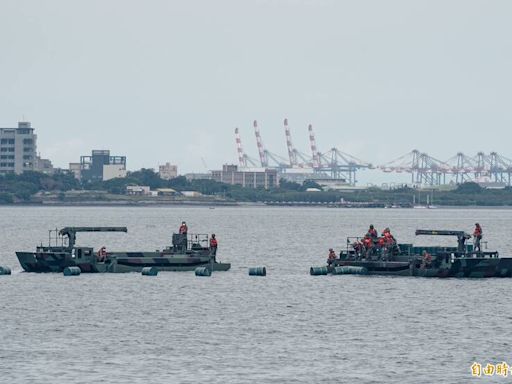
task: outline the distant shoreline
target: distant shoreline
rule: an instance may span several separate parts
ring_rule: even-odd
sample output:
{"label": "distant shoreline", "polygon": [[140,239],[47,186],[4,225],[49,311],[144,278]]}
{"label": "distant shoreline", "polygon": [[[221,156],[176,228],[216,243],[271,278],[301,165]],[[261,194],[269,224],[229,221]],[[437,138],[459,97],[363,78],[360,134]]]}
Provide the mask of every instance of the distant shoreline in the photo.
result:
{"label": "distant shoreline", "polygon": [[150,202],[146,201],[140,202],[135,201],[131,202],[123,201],[95,201],[67,202],[66,201],[60,202],[50,201],[52,202],[24,202],[5,204],[0,204],[0,207],[5,206],[14,207],[18,206],[33,207],[110,207],[142,207],[175,206],[195,206],[218,207],[244,206],[243,204],[232,202],[211,202],[177,201],[176,202],[168,201],[163,202],[161,201]]}
{"label": "distant shoreline", "polygon": [[[348,210],[361,209],[376,209],[393,211],[402,210],[416,210],[411,207],[392,208],[378,207],[344,207],[333,203],[329,204],[318,203],[310,204],[278,203],[273,202],[269,205],[264,202],[256,202],[202,201],[157,201],[153,202],[149,201],[134,201],[130,202],[124,201],[101,201],[59,202],[55,201],[47,202],[24,202],[5,204],[0,204],[0,208],[3,207],[131,207],[139,207],[143,208],[148,207],[206,207],[213,208],[232,207],[241,208],[245,207],[304,208],[315,208]],[[512,206],[506,205],[440,205],[435,208],[418,210],[421,211],[432,211],[448,209],[481,209],[512,210]]]}

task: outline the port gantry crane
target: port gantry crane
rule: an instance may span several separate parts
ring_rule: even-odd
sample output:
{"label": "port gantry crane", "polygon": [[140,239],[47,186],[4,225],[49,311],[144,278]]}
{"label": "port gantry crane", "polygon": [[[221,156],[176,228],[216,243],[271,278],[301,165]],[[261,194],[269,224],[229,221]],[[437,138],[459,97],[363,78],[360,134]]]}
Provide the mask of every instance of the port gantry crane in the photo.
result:
{"label": "port gantry crane", "polygon": [[288,123],[288,119],[284,118],[284,126],[287,145],[290,163],[288,164],[293,168],[313,168],[312,160],[305,154],[301,152],[294,147],[292,143],[291,131]]}
{"label": "port gantry crane", "polygon": [[247,168],[250,164],[252,167],[256,167],[256,161],[247,155],[244,151],[239,131],[239,128],[235,128],[235,134],[237,150],[239,163],[239,167],[242,168]]}
{"label": "port gantry crane", "polygon": [[442,161],[435,158],[426,153],[414,150],[394,160],[378,167],[380,169],[385,172],[395,172],[397,173],[406,172],[411,174],[411,180],[412,184],[421,185],[438,186],[452,183],[459,184],[466,182],[477,182],[486,181],[504,184],[510,186],[512,181],[512,160],[501,155],[496,152],[491,152],[488,156],[483,152],[479,152],[473,157],[468,156],[460,152],[446,161]]}
{"label": "port gantry crane", "polygon": [[284,119],[284,129],[288,155],[288,159],[267,150],[264,146],[257,120],[253,122],[254,131],[259,155],[259,161],[247,156],[243,149],[239,129],[235,130],[237,149],[239,164],[241,168],[254,167],[271,168],[276,169],[282,174],[291,169],[303,169],[305,173],[311,172],[314,178],[322,178],[343,179],[353,186],[357,181],[357,171],[364,169],[372,169],[376,168],[384,172],[405,173],[411,173],[411,183],[416,185],[437,186],[452,183],[458,184],[470,181],[488,181],[512,186],[512,160],[495,152],[487,154],[480,152],[472,157],[460,152],[446,161],[440,160],[416,149],[392,161],[376,167],[334,147],[324,153],[318,150],[313,126],[309,124],[308,129],[311,157],[299,151],[294,147],[288,119]]}
{"label": "port gantry crane", "polygon": [[[284,119],[284,128],[288,155],[288,159],[267,150],[264,145],[258,123],[255,119],[253,125],[259,157],[259,163],[262,168],[273,168],[284,174],[288,169],[298,169],[311,170],[314,177],[338,179],[344,179],[353,186],[356,182],[356,174],[358,170],[363,169],[372,168],[371,164],[365,162],[334,147],[322,154],[317,148],[312,125],[308,125],[308,131],[312,154],[311,158],[296,149],[293,145],[290,127],[288,123],[288,119]],[[235,131],[238,157],[240,167],[255,166],[255,162],[250,160],[251,158],[245,154],[241,142],[238,127]]]}
{"label": "port gantry crane", "polygon": [[450,167],[447,163],[432,157],[427,154],[416,149],[392,161],[378,167],[380,169],[385,172],[398,172],[396,173],[406,172],[411,174],[411,184],[428,185],[440,185],[446,182],[446,175],[449,171]]}

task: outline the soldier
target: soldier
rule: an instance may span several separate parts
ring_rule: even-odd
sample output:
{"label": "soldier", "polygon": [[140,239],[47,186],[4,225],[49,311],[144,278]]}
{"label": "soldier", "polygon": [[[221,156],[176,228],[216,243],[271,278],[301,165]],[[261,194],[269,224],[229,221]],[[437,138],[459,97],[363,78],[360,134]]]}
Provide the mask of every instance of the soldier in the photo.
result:
{"label": "soldier", "polygon": [[481,227],[479,223],[475,223],[475,228],[473,233],[474,241],[474,250],[476,253],[478,248],[478,252],[481,252],[481,241],[483,234],[482,228]]}
{"label": "soldier", "polygon": [[218,245],[217,239],[215,234],[212,234],[210,240],[210,250],[212,255],[215,256],[217,251]]}
{"label": "soldier", "polygon": [[369,227],[367,234],[368,235],[369,235],[372,240],[376,240],[378,237],[378,233],[376,229],[375,229],[373,224],[372,223]]}
{"label": "soldier", "polygon": [[[354,258],[357,259],[362,256],[364,249],[364,245],[363,241],[358,240],[353,243],[352,242],[352,246],[353,250],[354,248],[355,254]],[[348,256],[350,256],[349,254]]]}
{"label": "soldier", "polygon": [[367,234],[366,234],[364,239],[363,240],[364,247],[365,251],[365,257],[368,258],[369,258],[373,250],[374,246],[374,241],[369,233]]}
{"label": "soldier", "polygon": [[105,245],[104,247],[103,245],[97,253],[97,259],[99,262],[103,262],[105,261],[107,257],[107,253]]}
{"label": "soldier", "polygon": [[423,269],[430,268],[432,264],[432,257],[425,249],[422,254],[422,260],[420,268]]}
{"label": "soldier", "polygon": [[390,256],[397,254],[399,250],[397,244],[396,240],[390,230],[388,226],[382,233],[382,237],[378,239],[378,244],[381,245],[381,255],[383,260],[390,260]]}
{"label": "soldier", "polygon": [[331,248],[330,247],[327,262],[328,265],[331,265],[334,261],[336,259],[336,255],[335,251]]}
{"label": "soldier", "polygon": [[397,243],[389,228],[385,228],[382,234],[383,237],[387,246],[391,246]]}
{"label": "soldier", "polygon": [[183,221],[179,229],[179,234],[187,235],[188,231],[188,226],[187,226],[185,221]]}

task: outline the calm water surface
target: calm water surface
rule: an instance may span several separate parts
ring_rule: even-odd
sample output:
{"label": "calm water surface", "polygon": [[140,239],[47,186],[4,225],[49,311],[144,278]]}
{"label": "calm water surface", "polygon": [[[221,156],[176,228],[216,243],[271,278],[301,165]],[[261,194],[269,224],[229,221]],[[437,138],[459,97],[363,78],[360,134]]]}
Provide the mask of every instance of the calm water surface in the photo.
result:
{"label": "calm water surface", "polygon": [[[0,208],[0,264],[13,268],[13,275],[0,277],[0,383],[379,383],[463,383],[472,381],[469,368],[473,362],[512,362],[512,279],[437,279],[349,276],[309,276],[309,266],[324,264],[329,247],[345,248],[345,236],[363,234],[371,222],[381,229],[389,225],[400,242],[413,242],[416,228],[463,229],[470,231],[477,220],[482,224],[486,241],[503,255],[512,255],[512,210],[383,210],[350,210],[311,208],[65,208]],[[219,240],[219,259],[232,263],[232,270],[206,278],[198,278],[192,273],[161,273],[156,277],[144,277],[138,274],[92,274],[66,278],[59,274],[23,274],[14,254],[15,250],[32,250],[37,243],[47,243],[47,229],[75,225],[103,225],[128,226],[129,234],[79,234],[79,243],[97,248],[106,245],[109,250],[155,250],[169,243],[172,231],[177,229],[182,219],[187,221],[190,232],[215,232]],[[266,265],[268,274],[266,278],[247,277],[247,267]],[[493,378],[474,379],[484,382],[507,382],[512,378]]]}

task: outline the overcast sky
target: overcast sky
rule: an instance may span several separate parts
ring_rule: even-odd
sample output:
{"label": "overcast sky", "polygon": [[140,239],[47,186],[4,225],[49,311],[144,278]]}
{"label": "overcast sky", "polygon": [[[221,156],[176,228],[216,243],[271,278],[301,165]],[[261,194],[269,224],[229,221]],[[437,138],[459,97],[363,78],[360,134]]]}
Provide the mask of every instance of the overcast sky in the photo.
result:
{"label": "overcast sky", "polygon": [[178,164],[181,172],[202,171],[215,168],[237,161],[233,128],[239,127],[247,154],[257,157],[252,121],[258,119],[265,145],[271,152],[287,155],[282,119],[288,117],[296,148],[310,154],[306,125],[313,123],[320,151],[334,146],[374,164],[386,163],[416,148],[444,160],[461,151],[471,155],[479,151],[497,151],[511,158],[512,96],[512,1],[409,1],[269,0],[265,1],[77,0],[0,0],[0,127],[13,126],[23,117],[32,122],[38,133],[38,150],[61,168],[93,149],[110,149],[115,154],[128,156],[128,168],[154,167],[167,161]]}

